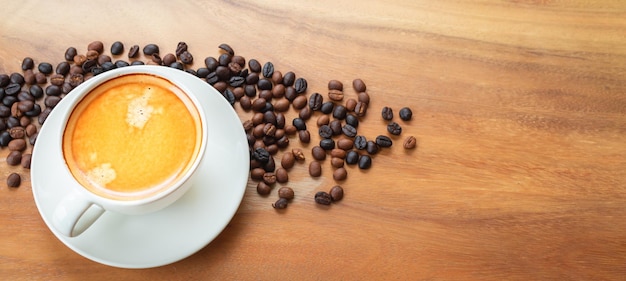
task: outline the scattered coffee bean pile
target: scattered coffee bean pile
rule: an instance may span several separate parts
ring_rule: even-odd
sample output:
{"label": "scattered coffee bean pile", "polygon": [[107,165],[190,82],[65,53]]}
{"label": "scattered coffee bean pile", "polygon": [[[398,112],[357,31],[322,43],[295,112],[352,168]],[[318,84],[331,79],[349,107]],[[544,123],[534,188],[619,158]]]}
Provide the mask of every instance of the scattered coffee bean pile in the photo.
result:
{"label": "scattered coffee bean pile", "polygon": [[[31,155],[28,149],[35,145],[38,129],[33,120],[41,126],[60,100],[77,86],[92,77],[115,68],[147,64],[175,68],[189,73],[209,83],[233,106],[238,102],[241,109],[252,114],[251,118],[242,122],[248,140],[250,157],[250,178],[257,183],[257,193],[266,197],[277,183],[284,184],[289,182],[288,171],[298,163],[305,163],[305,156],[301,148],[288,149],[291,139],[297,139],[304,144],[310,143],[312,130],[307,122],[316,115],[317,132],[322,140],[311,149],[313,160],[309,161],[308,169],[310,177],[320,177],[322,173],[322,162],[329,156],[333,171],[332,178],[339,183],[345,181],[349,175],[343,164],[356,165],[361,169],[370,169],[373,155],[393,144],[391,138],[381,134],[370,140],[358,133],[359,122],[367,112],[370,100],[365,83],[360,79],[354,79],[352,85],[356,98],[344,99],[343,83],[335,79],[328,82],[326,101],[323,94],[315,92],[307,96],[308,88],[307,80],[290,71],[283,73],[275,68],[272,62],[261,63],[255,59],[246,60],[243,56],[237,55],[227,43],[219,45],[219,57],[205,57],[203,67],[192,69],[194,59],[185,42],[179,42],[174,52],[161,56],[159,45],[147,44],[142,48],[136,44],[130,47],[124,60],[125,45],[121,42],[114,42],[110,47],[110,55],[106,54],[103,42],[95,41],[87,45],[87,49],[83,54],[73,47],[67,48],[64,59],[54,67],[49,62],[40,62],[35,66],[35,60],[29,57],[23,59],[20,73],[0,74],[0,149],[8,149],[7,164],[11,166],[21,165],[26,170],[30,168]],[[313,198],[317,204],[329,205],[342,199],[345,192],[340,185],[335,185],[328,191],[318,191]],[[285,209],[296,194],[291,187],[284,186],[278,189],[278,200],[271,205],[277,209]],[[385,106],[382,110],[382,118],[388,121],[387,130],[389,134],[398,135],[402,133],[402,126],[393,120],[393,109]],[[9,187],[19,187],[22,177],[17,173],[11,173],[6,180]],[[412,119],[412,110],[406,107],[399,111],[400,118],[405,121]],[[410,150],[416,147],[416,137],[408,136],[403,147]],[[299,114],[289,122],[284,114],[292,107]],[[279,151],[283,151],[279,167],[276,163],[275,156]]]}

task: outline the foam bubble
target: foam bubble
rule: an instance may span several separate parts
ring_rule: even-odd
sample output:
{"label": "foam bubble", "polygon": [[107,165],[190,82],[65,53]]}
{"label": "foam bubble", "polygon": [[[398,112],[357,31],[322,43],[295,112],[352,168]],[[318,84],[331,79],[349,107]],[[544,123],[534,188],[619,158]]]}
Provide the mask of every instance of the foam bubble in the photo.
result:
{"label": "foam bubble", "polygon": [[148,104],[148,102],[152,95],[152,88],[147,88],[142,96],[133,99],[129,102],[127,112],[126,121],[130,126],[142,129],[150,118],[152,114],[161,113],[163,109],[156,109]]}
{"label": "foam bubble", "polygon": [[116,171],[112,168],[110,163],[105,163],[92,169],[87,172],[87,178],[91,181],[101,186],[105,186],[116,178]]}

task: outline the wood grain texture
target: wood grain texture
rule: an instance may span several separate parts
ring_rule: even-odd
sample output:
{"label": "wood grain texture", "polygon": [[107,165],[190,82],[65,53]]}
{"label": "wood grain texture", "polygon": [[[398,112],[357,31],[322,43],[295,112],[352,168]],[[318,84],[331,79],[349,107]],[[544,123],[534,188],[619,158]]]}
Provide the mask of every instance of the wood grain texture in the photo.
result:
{"label": "wood grain texture", "polygon": [[[373,102],[358,131],[369,138],[385,133],[385,122],[379,117],[382,106],[413,108],[414,119],[403,124],[403,138],[394,138],[395,146],[375,156],[372,170],[362,171],[349,166],[345,200],[326,209],[315,205],[312,194],[335,185],[327,159],[321,179],[310,179],[304,165],[297,165],[290,174],[290,184],[297,192],[293,203],[280,214],[270,207],[277,194],[265,198],[258,195],[251,180],[238,213],[218,239],[192,256],[174,264],[146,270],[117,269],[89,261],[64,246],[47,230],[34,205],[28,172],[0,161],[0,277],[7,280],[273,280],[622,280],[626,274],[626,79],[626,1],[483,0],[395,1],[369,3],[358,1],[186,1],[152,2],[148,1],[79,3],[25,1],[4,3],[0,26],[0,73],[19,72],[24,56],[55,64],[61,61],[66,47],[73,46],[84,52],[89,41],[101,40],[108,46],[117,39],[128,45],[160,44],[162,53],[173,52],[179,40],[187,42],[199,68],[204,57],[218,55],[217,45],[228,42],[239,55],[271,62],[282,72],[293,71],[309,81],[309,92],[324,92],[330,78],[345,82],[347,95],[352,95],[350,83],[356,77],[364,79]],[[26,176],[18,189],[7,188],[4,181],[9,173],[18,171]],[[418,138],[418,148],[407,152],[399,144],[409,134]],[[239,110],[242,121],[251,115]],[[310,145],[304,147],[310,160]],[[1,149],[2,160],[9,150]],[[300,146],[294,138],[291,147]]]}

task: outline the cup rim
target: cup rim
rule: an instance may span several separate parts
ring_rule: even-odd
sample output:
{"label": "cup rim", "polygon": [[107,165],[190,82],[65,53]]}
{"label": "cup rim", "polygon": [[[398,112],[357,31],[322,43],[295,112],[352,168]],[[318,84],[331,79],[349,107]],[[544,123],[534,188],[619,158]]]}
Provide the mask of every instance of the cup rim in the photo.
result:
{"label": "cup rim", "polygon": [[[70,171],[63,152],[61,155],[61,160],[64,166],[64,169],[68,174],[74,185],[78,185],[76,189],[92,198],[96,198],[94,203],[98,203],[108,206],[112,205],[123,206],[137,206],[157,201],[168,196],[183,187],[195,173],[199,166],[205,156],[207,146],[208,132],[205,109],[200,101],[196,98],[196,94],[182,80],[196,78],[189,74],[177,69],[162,66],[140,65],[130,65],[105,72],[93,77],[79,85],[71,93],[67,95],[67,98],[71,98],[69,106],[70,110],[64,113],[61,120],[61,129],[58,134],[58,140],[59,148],[62,152],[63,146],[63,138],[67,124],[75,106],[82,101],[87,94],[100,85],[113,79],[127,75],[138,74],[146,74],[155,76],[168,81],[180,89],[189,99],[195,107],[199,114],[201,133],[201,142],[199,150],[191,165],[179,179],[166,188],[149,196],[140,198],[125,200],[119,200],[102,196],[90,191],[81,184],[78,181]],[[190,77],[181,76],[171,74],[182,74],[187,75]]]}

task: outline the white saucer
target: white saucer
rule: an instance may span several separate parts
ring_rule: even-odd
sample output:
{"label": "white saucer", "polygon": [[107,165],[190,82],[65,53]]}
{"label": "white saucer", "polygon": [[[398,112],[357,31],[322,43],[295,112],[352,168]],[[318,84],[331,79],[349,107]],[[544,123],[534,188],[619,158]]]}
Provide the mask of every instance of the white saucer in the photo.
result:
{"label": "white saucer", "polygon": [[[200,169],[203,171],[192,188],[180,199],[170,206],[158,212],[140,216],[130,216],[106,211],[100,219],[81,235],[75,238],[69,238],[57,232],[51,223],[51,217],[56,205],[67,192],[64,187],[55,185],[59,176],[63,176],[63,164],[52,161],[50,155],[59,154],[59,140],[49,133],[53,130],[61,130],[62,113],[69,110],[67,99],[72,99],[71,94],[64,98],[51,113],[39,133],[33,155],[31,170],[32,188],[36,204],[44,221],[56,237],[75,252],[89,259],[106,265],[124,268],[147,268],[160,266],[175,262],[185,258],[205,247],[225,228],[236,212],[244,194],[249,170],[249,156],[247,140],[240,120],[230,104],[213,88],[205,82],[182,71],[165,67],[158,67],[160,71],[174,71],[185,81],[185,85],[194,91],[200,102],[206,105],[205,112],[209,125],[208,151]],[[119,68],[120,74],[126,72]]]}

